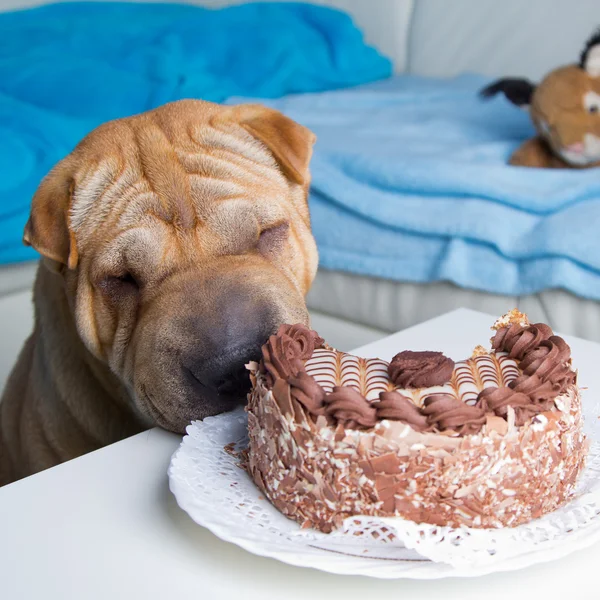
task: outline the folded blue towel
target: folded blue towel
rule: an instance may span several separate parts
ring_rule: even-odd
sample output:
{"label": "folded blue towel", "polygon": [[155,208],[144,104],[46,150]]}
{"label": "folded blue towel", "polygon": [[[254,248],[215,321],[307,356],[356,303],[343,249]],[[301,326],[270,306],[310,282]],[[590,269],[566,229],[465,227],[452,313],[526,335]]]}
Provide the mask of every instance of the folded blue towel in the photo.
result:
{"label": "folded blue towel", "polygon": [[518,296],[560,286],[584,297],[600,300],[600,169],[578,170],[548,170],[511,167],[507,163],[510,154],[522,141],[534,134],[528,115],[501,98],[486,102],[479,99],[476,92],[488,82],[485,78],[469,75],[450,80],[436,80],[405,76],[351,90],[289,97],[267,103],[314,130],[318,138],[312,163],[311,215],[323,267],[411,282],[450,281],[464,287]]}
{"label": "folded blue towel", "polygon": [[0,15],[0,264],[34,258],[36,253],[20,244],[32,194],[47,171],[74,147],[84,135],[102,122],[148,110],[166,102],[187,97],[220,102],[232,95],[269,97],[346,87],[386,77],[391,73],[390,62],[364,43],[360,32],[345,13],[323,7],[297,3],[255,3],[215,10],[178,4],[65,3]]}

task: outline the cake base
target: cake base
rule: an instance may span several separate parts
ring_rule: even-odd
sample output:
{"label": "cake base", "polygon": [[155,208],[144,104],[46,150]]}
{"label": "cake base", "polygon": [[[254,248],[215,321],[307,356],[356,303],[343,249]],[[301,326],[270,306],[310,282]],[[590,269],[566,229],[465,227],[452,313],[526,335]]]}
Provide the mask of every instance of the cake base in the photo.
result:
{"label": "cake base", "polygon": [[506,431],[502,431],[495,417],[491,417],[479,433],[467,437],[416,432],[407,425],[396,421],[381,421],[372,431],[338,428],[332,430],[322,416],[313,421],[299,406],[285,414],[267,386],[263,375],[254,363],[251,373],[253,387],[248,406],[249,448],[248,469],[256,484],[279,510],[302,525],[329,533],[351,515],[399,516],[420,523],[481,528],[513,527],[548,513],[563,505],[572,494],[586,455],[586,444],[582,429],[580,393],[575,385],[555,400],[556,409],[539,414],[528,423],[517,428],[510,410]]}

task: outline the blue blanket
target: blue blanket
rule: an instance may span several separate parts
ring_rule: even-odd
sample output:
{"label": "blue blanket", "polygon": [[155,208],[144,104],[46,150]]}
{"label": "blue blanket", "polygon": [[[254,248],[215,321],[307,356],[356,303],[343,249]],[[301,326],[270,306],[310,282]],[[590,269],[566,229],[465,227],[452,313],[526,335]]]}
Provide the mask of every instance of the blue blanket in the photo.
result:
{"label": "blue blanket", "polygon": [[32,194],[47,171],[74,147],[87,132],[106,120],[131,115],[186,96],[219,102],[232,95],[276,97],[291,93],[310,92],[346,87],[386,77],[392,72],[389,61],[364,44],[361,33],[345,13],[308,4],[280,4],[260,3],[215,10],[186,5],[166,4],[72,3],[46,6],[31,10],[0,14],[0,264],[34,258],[36,253],[20,244]]}
{"label": "blue blanket", "polygon": [[312,165],[313,182],[310,202],[314,232],[319,246],[322,267],[412,282],[450,281],[464,287],[518,296],[560,286],[584,297],[600,299],[600,170],[550,170],[519,168],[506,165],[511,152],[524,140],[534,134],[528,115],[501,98],[486,103],[477,98],[477,91],[488,82],[480,76],[464,76],[449,80],[433,80],[402,76],[352,90],[298,96],[267,102],[312,129],[318,137]]}

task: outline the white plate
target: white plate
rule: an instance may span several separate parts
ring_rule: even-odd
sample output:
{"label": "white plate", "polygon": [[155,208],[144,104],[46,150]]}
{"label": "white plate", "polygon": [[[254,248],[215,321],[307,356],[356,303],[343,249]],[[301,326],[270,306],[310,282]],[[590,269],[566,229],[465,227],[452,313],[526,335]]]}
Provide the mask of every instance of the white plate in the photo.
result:
{"label": "white plate", "polygon": [[[358,574],[381,578],[410,578],[429,579],[452,576],[476,576],[498,571],[507,571],[558,558],[590,545],[600,539],[600,444],[593,444],[577,497],[566,506],[542,518],[517,528],[496,530],[455,529],[418,525],[402,519],[381,519],[366,517],[346,520],[346,530],[327,535],[313,530],[301,530],[298,525],[278,512],[261,493],[225,446],[233,442],[237,451],[245,448],[247,441],[247,420],[242,408],[235,411],[190,424],[180,447],[173,456],[169,469],[170,488],[180,506],[193,520],[224,540],[235,544],[255,554],[273,558],[292,565],[310,567],[337,574]],[[376,533],[377,539],[370,535],[356,536],[358,529]],[[391,530],[395,534],[390,541]]]}

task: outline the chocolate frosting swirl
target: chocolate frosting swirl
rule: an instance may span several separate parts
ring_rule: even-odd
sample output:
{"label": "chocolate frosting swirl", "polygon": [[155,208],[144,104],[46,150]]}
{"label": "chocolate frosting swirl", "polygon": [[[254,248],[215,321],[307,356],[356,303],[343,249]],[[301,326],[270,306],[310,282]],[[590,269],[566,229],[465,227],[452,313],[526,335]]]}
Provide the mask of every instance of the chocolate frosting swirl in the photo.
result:
{"label": "chocolate frosting swirl", "polygon": [[521,360],[527,352],[538,346],[541,342],[553,335],[552,329],[547,324],[539,323],[523,327],[518,324],[514,323],[509,327],[504,327],[499,329],[492,340],[492,346],[495,350],[507,352],[509,357]]}
{"label": "chocolate frosting swirl", "polygon": [[522,375],[518,377],[509,384],[509,388],[518,393],[522,393],[528,396],[531,402],[535,404],[545,404],[554,399],[559,393],[557,386],[548,380],[544,381],[536,374],[530,375]]}
{"label": "chocolate frosting swirl", "polygon": [[342,387],[336,386],[331,393],[327,394],[324,399],[325,405],[325,414],[331,417],[346,428],[369,428],[374,427],[377,422],[376,410],[356,389],[349,387]]}
{"label": "chocolate frosting swirl", "polygon": [[[486,422],[486,412],[491,412],[500,417],[507,418],[509,405],[515,410],[515,425],[521,426],[534,415],[552,408],[554,399],[576,381],[576,374],[571,370],[570,347],[561,337],[554,336],[550,327],[541,323],[524,327],[517,323],[498,330],[492,341],[495,350],[506,352],[518,361],[522,374],[505,387],[488,387],[480,392],[475,406],[465,404],[461,399],[446,393],[432,393],[424,398],[422,409],[415,405],[411,399],[395,391],[381,393],[378,401],[371,403],[355,389],[350,387],[335,387],[328,395],[317,381],[304,370],[304,361],[311,357],[315,349],[325,343],[316,333],[303,325],[282,325],[262,348],[263,358],[260,367],[283,410],[289,412],[297,411],[300,404],[308,414],[315,416],[325,415],[330,422],[337,422],[347,428],[372,428],[380,420],[387,419],[405,422],[418,432],[454,430],[460,434],[476,434]],[[420,352],[404,351],[394,357],[388,367],[390,380],[400,388],[426,388],[444,384],[451,379],[454,369],[454,362],[439,352]]]}
{"label": "chocolate frosting swirl", "polygon": [[481,391],[478,397],[477,406],[486,411],[492,411],[498,416],[506,418],[509,405],[515,410],[515,422],[517,426],[523,425],[529,418],[545,410],[545,405],[533,403],[529,396],[524,393],[515,391],[508,387],[489,387]]}
{"label": "chocolate frosting swirl", "polygon": [[303,364],[300,358],[301,352],[301,347],[299,343],[288,335],[280,335],[276,334],[269,337],[268,341],[262,346],[262,364],[267,375],[267,382],[271,386],[276,379],[287,379],[288,377],[297,375],[303,368]]}
{"label": "chocolate frosting swirl", "polygon": [[284,324],[279,327],[276,335],[281,336],[286,335],[290,337],[298,343],[300,347],[300,353],[299,358],[303,360],[309,359],[312,355],[315,349],[323,345],[324,339],[319,336],[316,331],[310,329],[302,324],[296,324],[292,325]]}
{"label": "chocolate frosting swirl", "polygon": [[276,334],[270,336],[267,341],[262,347],[262,359],[261,370],[266,374],[267,382],[271,387],[278,378],[286,379],[292,376],[297,376],[299,372],[303,370],[303,360],[310,358],[316,347],[322,345],[324,340],[314,331],[301,324],[291,325],[284,324],[280,326]]}
{"label": "chocolate frosting swirl", "polygon": [[296,377],[292,376],[288,378],[288,382],[291,387],[291,396],[305,408],[312,415],[317,416],[324,413],[324,405],[325,391],[312,376],[308,375],[305,371],[301,371]]}
{"label": "chocolate frosting swirl", "polygon": [[521,362],[520,366],[526,376],[535,374],[543,380],[547,380],[553,383],[564,382],[565,379],[569,379],[568,373],[569,369],[568,362],[570,359],[570,348],[566,342],[561,338],[557,336],[552,336],[548,339],[543,341],[535,348],[528,352]]}
{"label": "chocolate frosting swirl", "polygon": [[375,405],[376,409],[376,415],[378,420],[387,419],[401,421],[409,425],[416,431],[421,432],[426,431],[431,429],[426,416],[422,414],[418,407],[408,398],[395,391],[389,392],[381,392],[379,402]]}
{"label": "chocolate frosting swirl", "polygon": [[440,393],[429,395],[424,399],[423,404],[422,413],[427,416],[428,423],[440,431],[448,429],[454,429],[462,434],[470,434],[477,433],[486,422],[485,412],[481,407],[467,405],[459,399],[449,394]]}
{"label": "chocolate frosting swirl", "polygon": [[561,337],[554,336],[550,327],[541,323],[524,327],[517,324],[499,329],[492,341],[492,345],[495,350],[508,352],[509,356],[520,361],[519,366],[523,374],[510,383],[508,387],[500,388],[489,388],[482,391],[478,398],[478,405],[488,407],[500,416],[506,416],[509,404],[515,409],[516,424],[521,425],[533,415],[552,408],[552,401],[559,395],[576,382],[576,375],[570,367],[570,347]]}
{"label": "chocolate frosting swirl", "polygon": [[554,369],[548,379],[556,386],[559,395],[563,393],[567,390],[567,388],[577,383],[577,373],[571,369],[569,364],[559,366]]}
{"label": "chocolate frosting swirl", "polygon": [[388,368],[390,379],[396,385],[402,388],[415,388],[430,387],[444,384],[450,380],[454,369],[454,361],[439,352],[426,351],[422,352],[404,351],[394,356]]}

